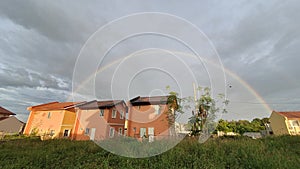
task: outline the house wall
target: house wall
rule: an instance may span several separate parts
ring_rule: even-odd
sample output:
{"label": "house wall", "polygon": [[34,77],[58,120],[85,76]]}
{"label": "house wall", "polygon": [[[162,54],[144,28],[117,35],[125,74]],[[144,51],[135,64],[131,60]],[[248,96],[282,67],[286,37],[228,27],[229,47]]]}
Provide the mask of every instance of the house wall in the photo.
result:
{"label": "house wall", "polygon": [[[61,130],[61,125],[63,120],[64,114],[64,110],[54,110],[38,111],[34,111],[34,110],[30,112],[30,116],[27,122],[25,129],[24,134],[29,135],[34,129],[37,133],[37,135],[40,135],[49,134],[51,130],[54,130],[55,133],[53,137],[59,137],[59,134]],[[48,119],[48,115],[49,111],[51,114],[49,118]]]}
{"label": "house wall", "polygon": [[[119,128],[122,128],[122,134],[124,134],[125,114],[125,107],[121,106],[116,107],[116,108],[104,109],[104,116],[100,116],[100,110],[98,109],[83,110],[79,109],[77,111],[77,118],[72,138],[76,140],[86,140],[93,139],[93,138],[91,138],[93,130],[95,132],[94,134],[94,140],[101,140],[109,138],[109,131],[112,126],[115,130],[115,134],[117,134]],[[117,113],[116,118],[112,118],[112,111],[113,109],[117,109]],[[120,120],[120,111],[124,111],[124,118]],[[87,127],[89,131],[87,134],[86,131]]]}
{"label": "house wall", "polygon": [[[288,118],[286,121],[287,127],[289,131],[290,135],[300,135],[300,125],[299,127],[300,122],[300,118]],[[297,121],[297,125],[296,126],[291,124],[292,123],[295,121]]]}
{"label": "house wall", "polygon": [[20,122],[16,117],[12,116],[13,117],[10,117],[6,119],[0,121],[0,132],[8,133],[12,134],[19,133],[21,132],[24,125],[24,123]]}
{"label": "house wall", "polygon": [[154,105],[145,105],[141,106],[129,106],[129,115],[127,132],[128,136],[137,138],[140,137],[140,129],[142,128],[146,128],[146,135],[149,136],[148,129],[153,127],[154,129],[154,136],[160,136],[164,137],[169,135],[169,127],[170,127],[167,114],[168,108],[166,105],[159,105],[160,107],[160,113],[156,115]]}
{"label": "house wall", "polygon": [[75,109],[73,107],[72,109],[64,110],[64,116],[62,121],[60,130],[59,135],[59,137],[64,137],[64,132],[65,130],[69,130],[69,136],[71,135],[73,127],[74,127],[74,125],[76,117]]}
{"label": "house wall", "polygon": [[276,112],[272,112],[271,116],[270,117],[270,124],[273,131],[274,135],[283,135],[290,134],[287,126],[286,121],[287,120],[284,116],[280,115]]}
{"label": "house wall", "polygon": [[[77,112],[77,121],[74,128],[73,139],[78,140],[89,140],[91,135],[92,129],[95,128],[95,139],[105,138],[106,136],[107,120],[106,122],[105,118],[100,116],[100,110],[98,109],[84,110],[78,109]],[[89,129],[89,133],[85,133],[87,128]],[[104,114],[107,114],[107,111],[105,111]]]}

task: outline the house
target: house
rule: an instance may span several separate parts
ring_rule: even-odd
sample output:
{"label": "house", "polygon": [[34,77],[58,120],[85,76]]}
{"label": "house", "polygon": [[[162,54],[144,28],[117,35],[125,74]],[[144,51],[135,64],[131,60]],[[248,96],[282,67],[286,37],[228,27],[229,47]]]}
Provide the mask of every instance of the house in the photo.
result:
{"label": "house", "polygon": [[69,138],[75,122],[76,116],[75,109],[75,105],[80,103],[68,102],[51,102],[49,103],[43,104],[35,106],[27,107],[30,112],[24,131],[24,134],[28,135],[32,134],[40,136],[42,140],[52,138]]}
{"label": "house", "polygon": [[237,136],[240,134],[233,132],[227,132],[221,131],[217,131],[217,135],[218,137],[227,136]]}
{"label": "house", "polygon": [[99,101],[94,100],[94,101],[89,102],[76,106],[76,120],[72,134],[72,139],[77,140],[101,140],[109,138],[112,138],[116,136],[124,136],[124,131],[125,121],[127,110],[127,106],[123,100],[119,100]]}
{"label": "house", "polygon": [[245,136],[249,137],[253,139],[257,139],[262,138],[262,134],[259,132],[247,132],[243,133],[243,136]]}
{"label": "house", "polygon": [[13,115],[17,115],[14,113],[13,113],[10,111],[0,106],[0,118],[3,117],[8,117]]}
{"label": "house", "polygon": [[273,111],[270,117],[269,122],[270,120],[270,125],[272,129],[274,135],[300,135],[300,111],[288,112],[279,112]]}
{"label": "house", "polygon": [[190,134],[191,132],[190,133],[190,128],[188,124],[175,122],[175,131],[177,136],[185,136]]}
{"label": "house", "polygon": [[18,120],[14,115],[16,114],[0,106],[0,133],[5,134],[17,134],[22,133],[23,128],[25,124],[22,121]]}
{"label": "house", "polygon": [[159,138],[167,137],[171,135],[175,135],[175,131],[174,124],[175,121],[174,116],[174,112],[177,107],[177,102],[176,97],[167,96],[163,96],[143,97],[138,96],[138,97],[131,99],[128,103],[128,114],[127,135],[130,137],[139,138],[148,137],[153,139],[154,137]]}

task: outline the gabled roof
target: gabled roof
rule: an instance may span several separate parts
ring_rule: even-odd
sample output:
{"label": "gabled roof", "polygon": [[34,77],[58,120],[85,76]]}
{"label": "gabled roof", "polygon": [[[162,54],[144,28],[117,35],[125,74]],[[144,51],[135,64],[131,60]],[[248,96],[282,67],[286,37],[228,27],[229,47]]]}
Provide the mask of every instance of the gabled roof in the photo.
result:
{"label": "gabled roof", "polygon": [[0,114],[5,115],[9,115],[7,116],[11,115],[15,115],[17,114],[13,113],[10,111],[0,106]]}
{"label": "gabled roof", "polygon": [[43,104],[35,106],[29,107],[28,110],[62,110],[72,108],[76,107],[74,106],[83,102],[51,102],[49,103]]}
{"label": "gabled roof", "polygon": [[10,117],[0,117],[0,121],[4,120]]}
{"label": "gabled roof", "polygon": [[138,105],[152,105],[163,104],[167,104],[169,96],[155,96],[147,97],[143,97],[137,96],[139,97],[136,97],[130,100],[130,103],[135,106]]}
{"label": "gabled roof", "polygon": [[0,122],[5,120],[8,119],[15,119],[20,122],[24,124],[25,124],[25,123],[21,121],[14,116],[9,116],[11,117],[0,117]]}
{"label": "gabled roof", "polygon": [[300,118],[300,111],[292,111],[290,112],[276,112],[279,114],[285,117],[290,118]]}
{"label": "gabled roof", "polygon": [[92,100],[94,101],[87,102],[83,104],[77,106],[75,107],[79,107],[81,109],[100,109],[111,108],[117,105],[122,103],[126,106],[125,102],[122,100],[112,100],[102,101]]}

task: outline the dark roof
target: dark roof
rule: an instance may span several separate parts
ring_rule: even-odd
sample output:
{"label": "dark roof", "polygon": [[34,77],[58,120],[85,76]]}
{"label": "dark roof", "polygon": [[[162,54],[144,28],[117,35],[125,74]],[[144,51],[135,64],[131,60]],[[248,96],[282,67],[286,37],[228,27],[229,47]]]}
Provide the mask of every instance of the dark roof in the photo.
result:
{"label": "dark roof", "polygon": [[114,100],[100,101],[92,100],[94,101],[87,102],[83,104],[76,106],[79,107],[81,109],[102,109],[114,107],[114,106],[122,103],[126,106],[125,102],[122,100]]}
{"label": "dark roof", "polygon": [[82,103],[83,102],[51,102],[49,103],[43,104],[35,106],[29,107],[28,110],[60,110],[67,109],[75,107],[75,105]]}
{"label": "dark roof", "polygon": [[155,96],[147,97],[143,97],[137,96],[139,97],[136,97],[130,100],[130,103],[135,106],[138,105],[150,105],[163,104],[167,104],[169,96]]}
{"label": "dark roof", "polygon": [[300,111],[294,111],[290,112],[276,112],[279,114],[288,118],[300,118]]}
{"label": "dark roof", "polygon": [[10,118],[8,117],[0,117],[0,121],[4,120],[5,119]]}
{"label": "dark roof", "polygon": [[0,106],[0,114],[7,115],[15,115],[17,114],[13,113],[10,111]]}

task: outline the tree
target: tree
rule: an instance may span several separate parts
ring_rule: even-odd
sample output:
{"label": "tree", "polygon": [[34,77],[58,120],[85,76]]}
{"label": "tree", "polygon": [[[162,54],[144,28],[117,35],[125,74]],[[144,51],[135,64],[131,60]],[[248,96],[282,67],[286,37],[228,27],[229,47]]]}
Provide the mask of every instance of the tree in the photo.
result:
{"label": "tree", "polygon": [[[179,95],[175,92],[169,92],[170,96],[176,97],[178,102],[179,102],[177,109],[177,111],[183,113],[183,108],[185,108],[189,107],[191,102],[194,102],[195,107],[189,120],[189,122],[191,125],[191,135],[194,136],[199,136],[204,131],[205,127],[212,126],[207,124],[207,121],[211,121],[216,118],[215,117],[215,113],[221,111],[226,113],[226,109],[222,109],[216,104],[220,102],[219,98],[220,99],[222,99],[222,105],[227,105],[230,101],[226,100],[223,94],[219,94],[217,99],[212,98],[210,88],[206,87],[205,88],[199,87],[197,89],[201,94],[202,92],[201,97],[197,98],[196,93],[193,101],[192,97],[180,98],[180,100],[177,96]],[[168,85],[167,87],[168,91],[170,88]]]}
{"label": "tree", "polygon": [[222,103],[226,105],[230,102],[224,98],[224,94],[219,94],[217,99],[212,98],[210,88],[207,87],[205,88],[198,87],[197,90],[199,90],[202,94],[199,99],[195,97],[195,109],[192,113],[192,118],[191,116],[190,121],[193,125],[191,131],[191,135],[194,136],[199,136],[204,130],[207,120],[211,121],[216,118],[215,117],[215,113],[221,111],[224,113],[226,112],[226,109],[221,109],[217,104],[218,101],[219,103],[219,99],[224,99]]}
{"label": "tree", "polygon": [[216,130],[225,132],[229,132],[231,131],[237,133],[238,133],[241,135],[245,133],[246,132],[260,132],[261,130],[265,130],[265,123],[269,122],[268,121],[268,118],[258,119],[260,118],[256,118],[249,122],[248,120],[244,120],[232,121],[229,122],[225,120],[219,120],[218,127],[217,125]]}

